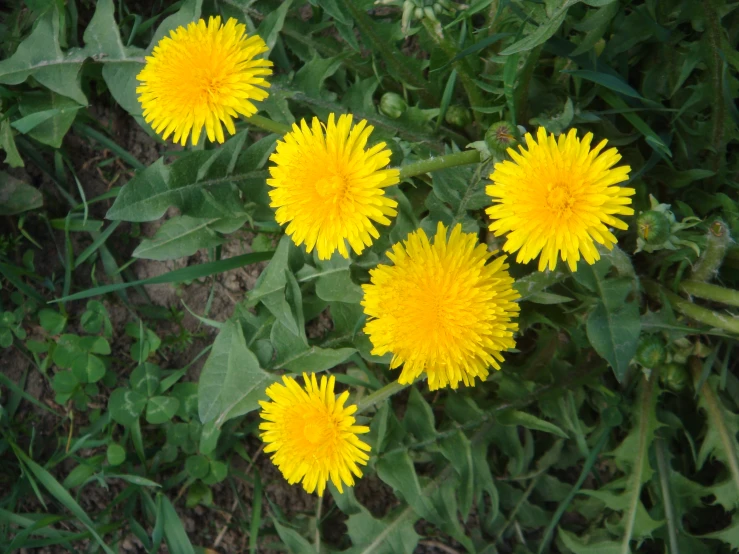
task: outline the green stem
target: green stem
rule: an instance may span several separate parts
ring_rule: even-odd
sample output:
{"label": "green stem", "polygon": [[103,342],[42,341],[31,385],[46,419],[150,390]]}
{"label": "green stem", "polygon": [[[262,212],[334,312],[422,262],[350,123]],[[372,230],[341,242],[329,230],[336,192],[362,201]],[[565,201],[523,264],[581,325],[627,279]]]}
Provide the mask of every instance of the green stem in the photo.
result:
{"label": "green stem", "polygon": [[677,538],[677,521],[672,502],[669,478],[671,469],[667,460],[666,449],[663,438],[655,440],[655,451],[663,500],[664,509],[667,526],[670,549],[670,554],[679,554],[679,550]]}
{"label": "green stem", "polygon": [[464,151],[423,160],[400,167],[400,177],[401,181],[406,178],[428,173],[433,171],[461,165],[475,164],[480,162],[480,153],[476,150],[466,150]]}
{"label": "green stem", "polygon": [[397,380],[390,383],[372,393],[359,402],[357,412],[356,410],[355,415],[359,414],[363,412],[409,386],[411,384],[400,384]]}
{"label": "green stem", "polygon": [[708,300],[718,302],[729,305],[739,307],[739,291],[703,282],[688,280],[681,282],[681,289],[687,294]]}
{"label": "green stem", "polygon": [[291,131],[291,126],[277,122],[265,117],[257,115],[254,115],[249,117],[244,118],[247,122],[254,126],[279,135],[284,135]]}
{"label": "green stem", "polygon": [[717,219],[710,225],[706,235],[706,246],[703,253],[695,264],[690,278],[695,281],[707,281],[713,278],[718,271],[724,259],[731,239],[728,227],[723,221]]}
{"label": "green stem", "polygon": [[712,133],[711,144],[713,151],[710,156],[712,168],[716,173],[720,169],[724,154],[724,140],[726,113],[723,92],[723,67],[724,63],[721,57],[721,39],[723,31],[719,14],[713,0],[703,0],[703,11],[707,25],[707,37],[709,48],[708,68],[711,75],[711,84],[713,89],[712,114]]}
{"label": "green stem", "polygon": [[657,282],[645,280],[641,283],[649,296],[656,300],[661,300],[663,296],[669,300],[673,308],[682,314],[698,322],[712,327],[719,328],[731,333],[739,334],[739,318],[724,315],[708,309],[698,306],[661,286]]}

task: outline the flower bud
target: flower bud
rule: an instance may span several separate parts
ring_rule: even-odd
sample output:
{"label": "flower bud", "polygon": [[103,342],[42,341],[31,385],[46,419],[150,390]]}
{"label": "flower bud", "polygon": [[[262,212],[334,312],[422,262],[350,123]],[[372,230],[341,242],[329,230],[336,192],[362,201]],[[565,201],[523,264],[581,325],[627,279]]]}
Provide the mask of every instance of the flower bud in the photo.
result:
{"label": "flower bud", "polygon": [[507,149],[517,143],[517,129],[510,123],[506,121],[500,121],[490,126],[485,135],[485,141],[491,151],[502,155]]}
{"label": "flower bud", "polygon": [[661,338],[655,335],[643,335],[639,341],[636,352],[636,359],[638,363],[645,367],[652,369],[657,367],[665,361],[666,353],[664,344]]}
{"label": "flower bud", "polygon": [[449,124],[460,127],[464,127],[472,122],[472,116],[470,110],[461,106],[450,106],[447,111],[445,117],[445,121]]}
{"label": "flower bud", "polygon": [[392,92],[388,92],[381,97],[380,106],[380,111],[385,115],[393,119],[399,118],[407,109],[407,104],[401,96]]}
{"label": "flower bud", "polygon": [[648,244],[662,244],[670,237],[670,222],[662,212],[651,210],[641,213],[637,219],[637,230],[639,238],[643,239]]}
{"label": "flower bud", "polygon": [[661,369],[660,377],[664,385],[669,389],[675,392],[679,392],[684,389],[688,381],[688,375],[685,365],[672,362],[663,366]]}

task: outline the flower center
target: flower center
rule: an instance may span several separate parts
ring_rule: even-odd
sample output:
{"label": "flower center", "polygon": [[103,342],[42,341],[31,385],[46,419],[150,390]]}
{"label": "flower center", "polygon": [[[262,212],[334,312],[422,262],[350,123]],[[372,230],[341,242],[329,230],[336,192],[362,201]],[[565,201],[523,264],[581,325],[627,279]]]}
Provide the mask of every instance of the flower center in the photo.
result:
{"label": "flower center", "polygon": [[320,443],[325,442],[330,439],[334,432],[334,428],[335,426],[331,418],[326,416],[320,417],[313,415],[310,417],[306,417],[303,429],[303,436],[309,443],[314,445]]}
{"label": "flower center", "polygon": [[546,202],[550,209],[560,215],[568,215],[571,211],[574,201],[568,186],[564,184],[556,184],[551,186],[550,185],[546,198]]}
{"label": "flower center", "polygon": [[316,191],[321,198],[334,197],[337,199],[341,198],[347,187],[347,182],[343,177],[337,174],[332,174],[317,180],[315,184]]}

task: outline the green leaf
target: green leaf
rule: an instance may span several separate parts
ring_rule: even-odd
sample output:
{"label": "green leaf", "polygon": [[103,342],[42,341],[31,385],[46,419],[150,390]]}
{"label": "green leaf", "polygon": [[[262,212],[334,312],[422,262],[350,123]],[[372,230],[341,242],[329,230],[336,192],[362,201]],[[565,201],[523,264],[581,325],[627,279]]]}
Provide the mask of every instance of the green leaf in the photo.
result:
{"label": "green leaf", "polygon": [[179,401],[177,398],[166,396],[156,396],[148,399],[146,410],[146,421],[151,424],[160,424],[165,423],[173,418],[179,407]]}
{"label": "green leaf", "polygon": [[67,370],[55,373],[52,385],[55,392],[60,395],[71,395],[76,390],[80,383],[72,371]]}
{"label": "green leaf", "polygon": [[66,326],[67,318],[56,310],[42,309],[39,313],[39,323],[46,331],[52,335],[56,335],[61,334]]}
{"label": "green leaf", "polygon": [[272,520],[279,537],[287,549],[292,554],[317,554],[316,551],[310,543],[297,532],[294,529],[281,525],[273,515]]}
{"label": "green leaf", "polygon": [[123,388],[118,388],[111,394],[108,402],[108,406],[112,419],[125,427],[129,427],[135,422],[146,407],[147,403],[146,397],[132,390]]}
{"label": "green leaf", "polygon": [[116,443],[110,443],[107,448],[106,452],[106,456],[108,463],[112,466],[116,466],[120,465],[125,461],[126,457],[126,450],[120,444]]}
{"label": "green leaf", "polygon": [[87,105],[87,99],[80,87],[79,72],[87,56],[84,51],[73,49],[66,53],[62,52],[59,40],[60,28],[58,7],[54,2],[36,21],[32,32],[19,46],[11,57],[0,62],[0,84],[16,85],[22,83],[30,76],[49,89],[82,105]]}
{"label": "green leaf", "polygon": [[215,419],[217,426],[222,425],[227,419],[250,412],[258,407],[258,401],[266,398],[265,388],[277,378],[263,371],[253,353],[247,348],[242,329],[239,324],[232,320],[228,320],[221,329],[214,343],[213,348],[201,372],[198,394],[198,409],[200,418],[203,424]]}
{"label": "green leaf", "polygon": [[42,143],[60,149],[64,137],[73,123],[79,109],[83,107],[73,100],[61,95],[49,91],[25,93],[19,101],[19,109],[23,117],[13,122],[12,126],[21,133],[26,134]]}
{"label": "green leaf", "polygon": [[403,424],[408,431],[412,434],[420,441],[426,441],[433,440],[436,436],[435,421],[432,409],[417,389],[412,387],[410,393],[406,410],[403,420]]}
{"label": "green leaf", "polygon": [[559,529],[559,537],[564,545],[575,554],[620,554],[621,552],[619,543],[612,541],[600,541],[589,544],[582,541],[572,534],[563,529]]}
{"label": "green leaf", "polygon": [[201,249],[214,247],[223,243],[225,239],[215,230],[220,226],[224,226],[228,229],[236,229],[244,224],[246,216],[235,218],[198,218],[187,216],[175,216],[162,224],[152,239],[144,239],[131,255],[135,257],[156,260],[170,260],[190,256]]}
{"label": "green leaf", "polygon": [[292,0],[285,0],[280,3],[278,8],[272,11],[264,18],[256,32],[265,42],[268,48],[267,52],[264,57],[268,57],[276,43],[284,24],[286,15],[292,3]]}
{"label": "green leaf", "polygon": [[405,500],[419,516],[438,524],[442,519],[431,504],[428,498],[423,493],[411,459],[406,451],[401,451],[388,454],[378,460],[376,466],[378,477],[384,482],[400,493]]}
{"label": "green leaf", "polygon": [[137,366],[131,373],[130,378],[130,382],[132,389],[138,393],[147,397],[153,397],[158,389],[161,376],[161,369],[157,365],[146,362]]}
{"label": "green leaf", "polygon": [[41,207],[43,204],[43,199],[41,194],[38,190],[31,186],[0,170],[0,216],[6,216],[13,215]]}
{"label": "green leaf", "polygon": [[83,353],[75,359],[71,366],[72,371],[80,382],[85,383],[94,383],[102,379],[106,371],[105,365],[101,359],[95,355],[90,353]]}
{"label": "green leaf", "polygon": [[536,430],[559,436],[563,438],[569,438],[567,434],[560,428],[554,424],[541,419],[529,413],[516,410],[507,410],[500,413],[496,416],[496,420],[502,425],[513,426],[519,425],[529,429]]}
{"label": "green leaf", "polygon": [[320,372],[334,367],[344,362],[357,351],[353,348],[341,348],[337,349],[323,348],[316,346],[310,346],[301,339],[289,331],[280,323],[276,322],[273,326],[270,339],[277,354],[272,365],[276,368],[284,368],[296,372]]}
{"label": "green leaf", "polygon": [[564,21],[568,10],[572,5],[576,4],[581,0],[567,0],[552,13],[547,15],[546,22],[541,25],[534,31],[528,34],[523,38],[500,52],[500,56],[507,56],[518,53],[528,51],[543,43],[555,34]]}
{"label": "green leaf", "polygon": [[105,216],[109,219],[137,222],[150,221],[161,218],[169,207],[175,206],[185,215],[202,218],[239,217],[244,215],[240,189],[236,186],[235,182],[264,176],[266,172],[249,170],[233,171],[242,152],[247,136],[247,132],[241,132],[231,138],[221,147],[215,150],[189,152],[179,157],[173,164],[166,166],[161,158],[131,179],[120,191],[113,205]]}
{"label": "green leaf", "polygon": [[164,537],[170,552],[180,554],[195,554],[195,551],[186,533],[179,515],[170,501],[165,495],[159,493],[157,496],[157,502],[160,507],[160,512],[163,522],[163,531]]}
{"label": "green leaf", "polygon": [[626,298],[634,289],[634,279],[626,277],[606,279],[606,275],[611,265],[610,260],[603,259],[591,266],[585,263],[578,264],[578,271],[573,274],[576,280],[597,294],[600,299],[588,316],[586,327],[588,339],[599,355],[608,361],[612,368],[616,377],[620,382],[624,378],[630,362],[636,352],[641,327],[638,304],[634,301],[627,302]]}
{"label": "green leaf", "polygon": [[588,70],[563,70],[562,72],[591,81],[623,95],[642,100],[645,100],[637,91],[620,78],[614,75]]}
{"label": "green leaf", "polygon": [[201,479],[207,475],[210,469],[208,458],[203,455],[195,455],[187,458],[185,465],[185,469],[192,478]]}
{"label": "green leaf", "polygon": [[24,166],[24,162],[19,153],[16,145],[15,140],[9,119],[3,119],[0,123],[0,147],[5,151],[6,155],[4,162],[11,167],[15,168]]}
{"label": "green leaf", "polygon": [[114,554],[113,550],[108,547],[96,530],[93,522],[86,513],[63,486],[46,470],[28,457],[24,452],[14,447],[16,455],[22,460],[25,465],[42,486],[63,505],[86,527],[93,537],[107,554]]}
{"label": "green leaf", "polygon": [[261,261],[267,260],[272,257],[272,252],[260,252],[237,256],[218,261],[191,266],[172,271],[161,275],[146,279],[100,286],[58,299],[52,302],[63,302],[82,299],[117,291],[134,286],[151,284],[176,283],[195,280]]}
{"label": "green leaf", "polygon": [[316,274],[310,276],[311,280],[315,278],[316,286],[316,295],[321,299],[328,302],[334,302],[359,303],[363,296],[361,287],[352,281],[350,270],[351,262],[336,253],[330,260],[326,261],[320,262]]}

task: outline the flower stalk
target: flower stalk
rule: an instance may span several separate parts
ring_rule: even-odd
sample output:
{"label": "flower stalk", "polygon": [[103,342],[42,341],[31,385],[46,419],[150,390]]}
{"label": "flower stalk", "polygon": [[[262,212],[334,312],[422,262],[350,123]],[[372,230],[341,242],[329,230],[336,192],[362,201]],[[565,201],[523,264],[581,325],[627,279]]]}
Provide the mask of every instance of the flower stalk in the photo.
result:
{"label": "flower stalk", "polygon": [[687,294],[710,301],[719,302],[727,305],[739,307],[739,291],[703,282],[690,280],[686,280],[681,283],[681,289]]}
{"label": "flower stalk", "polygon": [[696,281],[710,281],[718,271],[726,254],[730,240],[729,230],[726,224],[718,218],[710,225],[706,235],[706,246],[704,251],[694,266],[691,276],[691,280]]}
{"label": "flower stalk", "polygon": [[642,284],[647,294],[655,300],[661,300],[663,295],[667,299],[675,310],[691,319],[708,326],[721,329],[734,334],[739,334],[739,318],[728,315],[721,314],[714,311],[697,305],[668,290],[657,283],[649,280],[643,280]]}
{"label": "flower stalk", "polygon": [[272,133],[280,135],[284,135],[291,131],[291,127],[288,125],[274,121],[271,119],[256,114],[249,117],[244,118],[249,124]]}
{"label": "flower stalk", "polygon": [[401,384],[397,381],[393,381],[372,393],[359,402],[357,406],[357,410],[354,415],[358,415],[404,389],[411,385],[409,384]]}
{"label": "flower stalk", "polygon": [[400,167],[400,180],[442,169],[463,165],[475,164],[480,162],[480,153],[476,150],[466,150],[464,151],[423,160]]}

